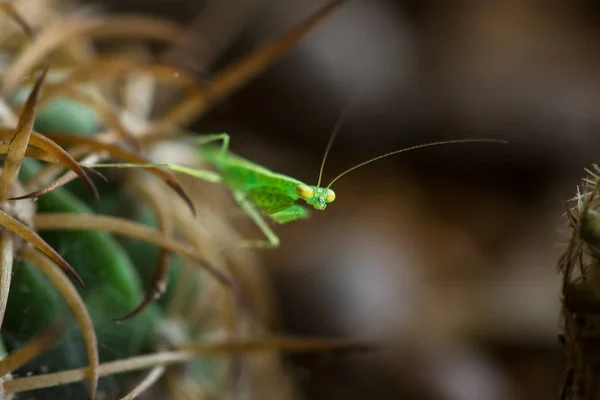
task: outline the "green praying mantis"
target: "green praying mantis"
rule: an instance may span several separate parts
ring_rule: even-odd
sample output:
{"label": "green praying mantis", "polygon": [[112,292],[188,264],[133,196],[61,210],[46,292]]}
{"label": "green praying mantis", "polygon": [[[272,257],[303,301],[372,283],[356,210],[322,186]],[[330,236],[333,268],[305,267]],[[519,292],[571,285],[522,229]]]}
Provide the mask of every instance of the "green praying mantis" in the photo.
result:
{"label": "green praying mantis", "polygon": [[[507,143],[506,141],[493,139],[462,139],[441,141],[417,145],[383,154],[360,163],[339,174],[327,186],[321,186],[324,167],[330,150],[348,112],[348,107],[338,119],[327,144],[320,168],[317,185],[310,185],[292,177],[273,171],[229,151],[230,137],[227,133],[205,135],[187,138],[198,147],[199,155],[204,161],[213,166],[216,171],[197,169],[175,164],[107,163],[85,165],[91,168],[165,168],[211,182],[223,183],[229,187],[235,200],[244,212],[262,232],[266,240],[243,240],[234,247],[277,248],[280,244],[280,239],[265,220],[265,216],[274,222],[281,224],[309,218],[311,211],[298,203],[303,202],[319,211],[325,210],[328,205],[336,200],[336,195],[331,187],[337,181],[350,172],[381,159],[397,154],[427,147],[442,145],[478,142]],[[155,274],[150,289],[146,297],[138,307],[119,320],[127,319],[142,311],[152,300],[159,298],[166,286],[163,281],[168,277],[163,273]],[[216,142],[221,142],[221,146],[208,146]]]}
{"label": "green praying mantis", "polygon": [[[330,136],[321,164],[317,185],[310,185],[292,177],[268,169],[256,163],[229,152],[230,136],[226,133],[205,135],[191,139],[198,147],[199,154],[203,160],[215,168],[217,172],[197,169],[175,164],[91,164],[87,167],[154,168],[166,168],[211,182],[221,182],[227,185],[231,191],[235,200],[244,212],[262,232],[266,240],[244,240],[235,247],[276,248],[280,246],[280,240],[264,218],[266,216],[274,222],[281,224],[308,218],[311,211],[297,202],[302,201],[316,210],[325,210],[328,205],[336,200],[336,194],[331,188],[334,183],[350,172],[381,159],[397,154],[423,148],[442,145],[479,142],[496,143],[508,143],[504,140],[490,139],[462,139],[441,141],[417,145],[386,153],[357,164],[338,175],[327,186],[321,186],[323,172],[328,154],[346,116],[345,111],[337,122]],[[222,146],[209,146],[207,144],[220,141]]]}

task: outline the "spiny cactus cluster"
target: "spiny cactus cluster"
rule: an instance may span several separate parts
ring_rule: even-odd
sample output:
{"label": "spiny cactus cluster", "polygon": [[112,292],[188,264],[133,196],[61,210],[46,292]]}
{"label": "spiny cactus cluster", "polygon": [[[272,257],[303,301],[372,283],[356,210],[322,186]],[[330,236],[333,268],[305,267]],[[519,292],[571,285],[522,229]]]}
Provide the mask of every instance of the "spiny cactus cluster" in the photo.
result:
{"label": "spiny cactus cluster", "polygon": [[562,308],[562,319],[563,331],[560,336],[568,361],[568,365],[561,393],[561,400],[592,400],[600,397],[600,385],[597,378],[600,370],[600,226],[600,168],[595,165],[593,170],[588,171],[588,175],[583,181],[567,212],[570,227],[572,231],[570,241],[559,263],[560,271],[563,277],[562,292],[563,303]]}
{"label": "spiny cactus cluster", "polygon": [[[286,351],[316,351],[355,348],[345,340],[288,338],[271,335],[253,311],[239,271],[256,271],[256,259],[250,251],[223,253],[224,243],[240,239],[226,214],[207,206],[200,183],[160,169],[95,172],[92,164],[107,160],[150,164],[177,142],[177,131],[207,112],[212,106],[267,69],[344,2],[330,2],[289,31],[221,71],[209,81],[201,81],[187,71],[150,56],[145,47],[148,41],[178,46],[188,38],[184,29],[170,21],[133,15],[115,16],[81,14],[48,7],[52,2],[26,0],[0,4],[3,19],[0,30],[0,152],[5,156],[0,177],[0,329],[4,356],[0,363],[0,398],[9,398],[26,391],[39,398],[96,398],[121,396],[132,399],[149,390],[159,398],[203,398],[210,395],[220,397],[233,387],[251,394],[266,390],[280,399],[292,395],[275,356],[250,357],[248,353]],[[156,86],[168,87],[178,100],[159,116],[152,111]],[[137,50],[117,53],[98,52],[92,44],[95,38],[120,39]],[[179,146],[175,159],[193,166],[201,162],[193,148]],[[45,3],[49,15],[42,19],[38,11]]]}

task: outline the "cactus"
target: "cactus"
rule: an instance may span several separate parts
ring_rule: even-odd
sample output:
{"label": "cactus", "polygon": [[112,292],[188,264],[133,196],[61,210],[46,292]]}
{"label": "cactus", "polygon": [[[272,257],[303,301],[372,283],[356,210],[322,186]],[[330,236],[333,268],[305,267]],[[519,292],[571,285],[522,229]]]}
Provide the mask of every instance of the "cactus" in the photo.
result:
{"label": "cactus", "polygon": [[[233,388],[258,393],[270,378],[285,383],[275,355],[250,356],[245,353],[354,349],[356,344],[343,340],[269,337],[242,294],[239,270],[259,272],[252,252],[222,254],[222,244],[237,239],[237,231],[218,210],[208,208],[199,193],[200,183],[161,170],[131,171],[121,175],[107,174],[107,182],[80,166],[108,158],[120,158],[133,163],[156,159],[157,152],[170,146],[174,130],[203,115],[211,106],[266,70],[343,2],[334,0],[295,27],[219,73],[208,84],[171,65],[129,55],[94,54],[88,41],[95,37],[146,39],[173,44],[185,37],[185,30],[170,21],[138,16],[66,16],[45,27],[45,21],[27,15],[34,10],[0,2],[0,9],[14,24],[9,33],[0,31],[0,45],[5,42],[8,61],[0,79],[0,133],[5,160],[0,177],[0,240],[0,330],[2,349],[0,398],[12,398],[16,393],[27,392],[37,398],[100,398],[100,394],[135,398],[145,391],[164,392],[158,398],[198,398],[210,394],[220,397]],[[161,116],[149,118],[153,95],[135,103],[136,92],[160,83],[180,92],[183,98]],[[278,398],[287,398],[292,391],[291,386],[280,383]],[[125,80],[123,89],[114,83],[119,77]]]}
{"label": "cactus", "polygon": [[598,193],[600,186],[600,168],[594,165],[594,170],[590,170],[578,189],[575,197],[571,200],[567,213],[571,233],[571,237],[558,265],[563,278],[562,291],[562,307],[561,312],[563,331],[560,336],[568,363],[560,396],[560,400],[594,400],[600,396],[600,387],[596,378],[600,357],[599,349],[600,295],[599,265],[600,257],[600,240],[599,219],[600,205]]}

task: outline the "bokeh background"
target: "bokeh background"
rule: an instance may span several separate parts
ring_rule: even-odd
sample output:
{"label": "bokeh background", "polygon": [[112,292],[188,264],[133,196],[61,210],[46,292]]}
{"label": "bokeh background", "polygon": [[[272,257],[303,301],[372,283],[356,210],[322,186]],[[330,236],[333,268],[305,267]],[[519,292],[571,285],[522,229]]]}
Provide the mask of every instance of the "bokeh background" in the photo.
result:
{"label": "bokeh background", "polygon": [[[466,138],[505,138],[509,144],[468,144],[437,147],[404,154],[375,163],[343,178],[336,186],[337,201],[310,219],[275,228],[283,243],[279,250],[260,252],[269,272],[275,327],[285,332],[340,335],[376,342],[380,349],[367,355],[290,358],[287,366],[307,399],[388,399],[509,400],[557,398],[565,363],[557,337],[559,332],[560,280],[556,266],[568,233],[564,219],[565,201],[573,196],[586,167],[599,160],[600,138],[600,6],[593,0],[515,0],[493,1],[453,0],[350,0],[331,18],[308,36],[290,55],[193,125],[197,132],[228,131],[232,137],[232,150],[269,168],[315,184],[326,142],[343,108],[354,97],[354,103],[325,168],[325,182],[344,169],[383,152],[435,140]],[[243,56],[260,43],[285,31],[325,2],[321,0],[116,0],[88,3],[110,12],[130,11],[168,16],[188,25],[195,36],[185,46],[170,50],[169,60],[207,77],[221,66]],[[260,234],[249,225],[248,235]]]}

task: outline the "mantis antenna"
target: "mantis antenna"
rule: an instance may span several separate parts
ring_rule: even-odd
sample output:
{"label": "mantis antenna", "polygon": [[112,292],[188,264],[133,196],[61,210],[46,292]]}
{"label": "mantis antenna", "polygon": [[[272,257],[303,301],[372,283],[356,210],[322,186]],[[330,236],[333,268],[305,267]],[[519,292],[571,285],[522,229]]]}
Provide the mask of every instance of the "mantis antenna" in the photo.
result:
{"label": "mantis antenna", "polygon": [[366,165],[381,159],[400,153],[406,152],[423,148],[441,145],[450,144],[468,143],[477,142],[500,143],[509,143],[505,140],[489,139],[458,139],[456,140],[451,140],[435,142],[412,146],[410,147],[394,151],[381,155],[365,161],[343,172],[333,179],[327,187],[330,188],[335,182],[348,173]]}
{"label": "mantis antenna", "polygon": [[319,187],[321,182],[325,164],[329,153],[335,139],[347,117],[351,108],[354,103],[355,98],[353,96],[345,106],[342,112],[338,118],[335,125],[326,147],[322,161],[318,178],[318,182],[316,186]]}

